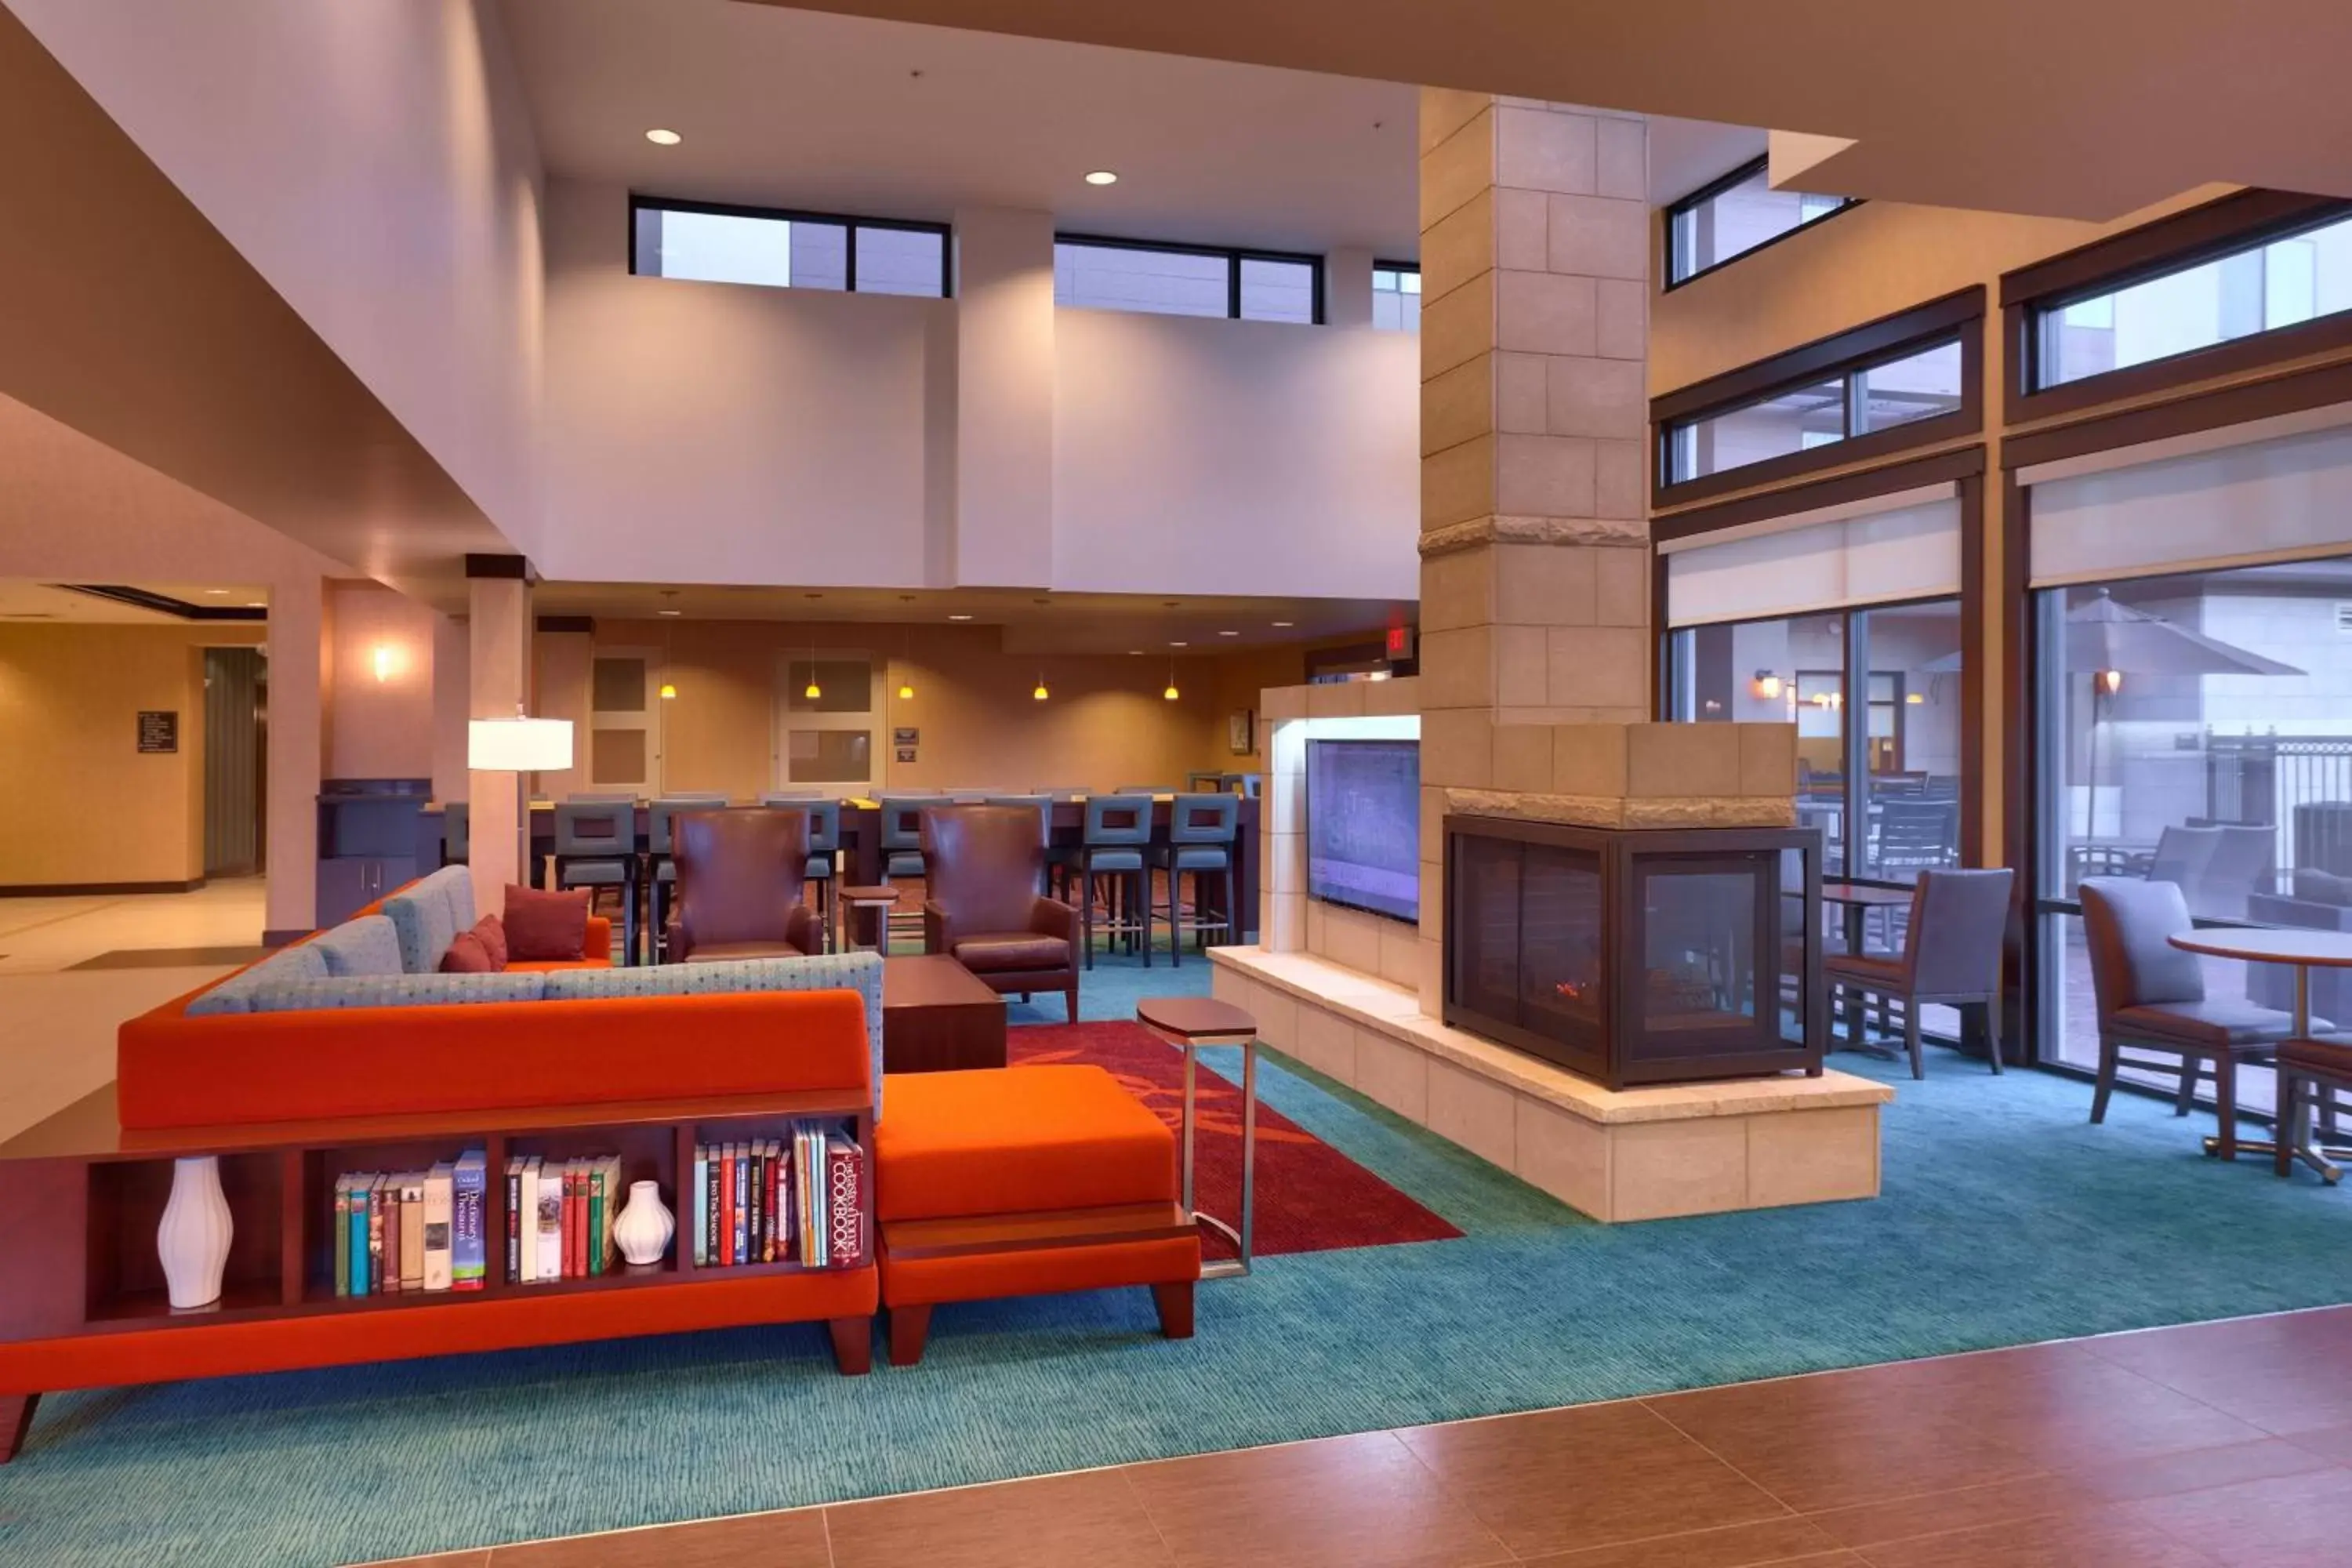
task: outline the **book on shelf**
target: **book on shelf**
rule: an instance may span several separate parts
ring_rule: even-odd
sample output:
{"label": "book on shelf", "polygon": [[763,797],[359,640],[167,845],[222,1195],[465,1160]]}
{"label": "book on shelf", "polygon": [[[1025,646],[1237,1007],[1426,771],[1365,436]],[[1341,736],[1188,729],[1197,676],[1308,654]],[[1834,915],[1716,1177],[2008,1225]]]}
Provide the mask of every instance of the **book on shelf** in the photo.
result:
{"label": "book on shelf", "polygon": [[432,1164],[424,1176],[422,1213],[423,1290],[435,1293],[449,1291],[453,1283],[453,1228],[452,1222],[454,1167],[447,1162]]}
{"label": "book on shelf", "polygon": [[698,1143],[693,1150],[690,1183],[682,1197],[697,1268],[795,1262],[811,1268],[856,1264],[871,1250],[864,1197],[866,1180],[865,1152],[845,1129],[816,1122],[795,1122],[786,1136]]}
{"label": "book on shelf", "polygon": [[687,1188],[686,1201],[681,1206],[686,1212],[680,1215],[680,1231],[690,1236],[693,1260],[696,1268],[708,1267],[709,1258],[704,1224],[705,1201],[704,1185],[708,1173],[709,1156],[706,1145],[697,1144],[694,1149],[691,1186]]}
{"label": "book on shelf", "polygon": [[425,1172],[409,1172],[401,1178],[398,1196],[399,1231],[399,1288],[403,1292],[423,1291],[425,1280]]}
{"label": "book on shelf", "polygon": [[865,1256],[866,1218],[861,1198],[864,1186],[865,1152],[852,1140],[836,1131],[826,1134],[824,1143],[829,1228],[826,1234],[830,1266],[853,1267]]}
{"label": "book on shelf", "polygon": [[502,1231],[504,1258],[502,1279],[512,1284],[522,1279],[521,1258],[523,1230],[519,1219],[524,1211],[521,1199],[522,1173],[527,1162],[523,1156],[509,1156],[505,1167],[502,1214],[504,1222]]}
{"label": "book on shelf", "polygon": [[487,1273],[486,1230],[487,1161],[483,1150],[467,1151],[455,1163],[453,1171],[453,1226],[452,1289],[456,1290],[479,1290],[485,1287]]}
{"label": "book on shelf", "polygon": [[563,1201],[562,1165],[536,1159],[533,1163],[537,1196],[536,1281],[551,1282],[562,1279]]}
{"label": "book on shelf", "polygon": [[335,1294],[343,1298],[351,1293],[351,1259],[350,1216],[352,1176],[347,1173],[338,1176],[334,1184],[332,1240],[333,1244],[333,1273]]}
{"label": "book on shelf", "polygon": [[367,1275],[371,1294],[383,1292],[385,1274],[384,1265],[386,1240],[384,1223],[388,1214],[385,1178],[381,1173],[370,1176],[367,1213]]}

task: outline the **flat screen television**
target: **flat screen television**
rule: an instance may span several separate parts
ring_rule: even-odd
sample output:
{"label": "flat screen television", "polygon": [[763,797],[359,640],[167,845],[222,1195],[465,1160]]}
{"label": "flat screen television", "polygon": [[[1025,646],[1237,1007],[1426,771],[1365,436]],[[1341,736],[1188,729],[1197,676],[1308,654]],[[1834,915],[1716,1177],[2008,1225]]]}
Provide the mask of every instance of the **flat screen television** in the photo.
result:
{"label": "flat screen television", "polygon": [[1419,803],[1418,742],[1408,740],[1309,740],[1307,748],[1307,891],[1311,897],[1409,922],[1417,921],[1419,895]]}

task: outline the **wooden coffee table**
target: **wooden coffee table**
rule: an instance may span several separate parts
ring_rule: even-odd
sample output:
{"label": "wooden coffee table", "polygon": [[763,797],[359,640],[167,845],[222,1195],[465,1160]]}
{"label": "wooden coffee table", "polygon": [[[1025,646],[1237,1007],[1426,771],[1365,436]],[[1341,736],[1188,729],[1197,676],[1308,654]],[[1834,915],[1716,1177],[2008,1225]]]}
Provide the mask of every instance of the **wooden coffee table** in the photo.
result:
{"label": "wooden coffee table", "polygon": [[947,955],[886,956],[883,963],[884,1071],[910,1072],[1004,1067],[1006,1063],[1006,1005],[1004,997],[973,976],[960,962]]}

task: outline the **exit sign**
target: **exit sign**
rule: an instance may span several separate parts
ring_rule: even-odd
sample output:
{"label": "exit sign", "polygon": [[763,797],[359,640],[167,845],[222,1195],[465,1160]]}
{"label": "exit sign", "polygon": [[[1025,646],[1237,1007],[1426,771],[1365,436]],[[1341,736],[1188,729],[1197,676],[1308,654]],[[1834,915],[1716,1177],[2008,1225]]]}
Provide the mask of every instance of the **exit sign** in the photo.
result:
{"label": "exit sign", "polygon": [[1391,663],[1409,661],[1414,658],[1414,629],[1408,626],[1396,626],[1389,628],[1386,634],[1385,655]]}

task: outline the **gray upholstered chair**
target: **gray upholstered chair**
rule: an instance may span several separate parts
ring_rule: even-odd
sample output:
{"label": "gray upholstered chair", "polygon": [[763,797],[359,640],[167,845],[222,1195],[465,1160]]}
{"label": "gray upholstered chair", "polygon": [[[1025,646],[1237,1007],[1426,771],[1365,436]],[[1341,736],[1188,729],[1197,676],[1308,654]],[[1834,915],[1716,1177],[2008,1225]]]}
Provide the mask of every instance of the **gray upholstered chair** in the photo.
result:
{"label": "gray upholstered chair", "polygon": [[1992,1072],[2001,1072],[1999,995],[2002,938],[2009,913],[2014,872],[2000,869],[1922,870],[1915,886],[1903,952],[1890,955],[1838,953],[1824,960],[1824,976],[1833,997],[1842,987],[1847,994],[1853,1039],[1860,1044],[1865,994],[1878,994],[1904,1003],[1905,1040],[1914,1078],[1924,1078],[1918,1011],[1925,1004],[1984,1006]]}
{"label": "gray upholstered chair", "polygon": [[[2176,1115],[2189,1113],[2199,1078],[2209,1070],[2215,1085],[2220,1130],[2214,1152],[2222,1158],[2235,1157],[2235,1070],[2242,1061],[2265,1061],[2293,1031],[2292,1015],[2242,1000],[2208,997],[2200,958],[2170,945],[2169,937],[2193,929],[2182,888],[2172,880],[2099,877],[2084,879],[2079,890],[2098,1016],[2099,1060],[2090,1121],[2102,1122],[2120,1066],[2169,1071],[2173,1064],[2126,1059],[2121,1052],[2127,1046],[2179,1058]],[[2315,1018],[2315,1031],[2331,1027]]]}

